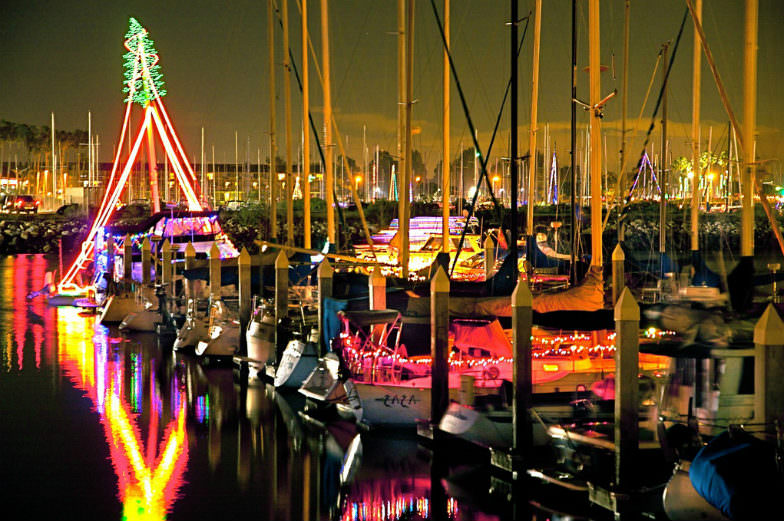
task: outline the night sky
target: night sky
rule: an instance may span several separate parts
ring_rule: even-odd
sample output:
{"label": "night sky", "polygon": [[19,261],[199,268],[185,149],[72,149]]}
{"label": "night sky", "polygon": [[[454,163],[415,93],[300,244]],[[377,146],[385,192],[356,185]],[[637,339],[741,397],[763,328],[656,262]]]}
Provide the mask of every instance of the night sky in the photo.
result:
{"label": "night sky", "polygon": [[[101,136],[101,159],[108,160],[120,128],[123,111],[122,78],[123,41],[131,15],[149,30],[158,50],[168,94],[164,99],[189,155],[199,160],[201,127],[205,128],[208,160],[214,144],[217,162],[234,162],[235,130],[238,134],[240,162],[268,156],[268,96],[267,0],[222,2],[192,1],[75,1],[3,0],[0,16],[0,119],[47,126],[54,111],[57,129],[87,128],[87,112],[93,111],[93,131]],[[395,150],[397,101],[396,2],[392,0],[333,0],[330,4],[330,23],[333,103],[341,130],[348,138],[348,153],[362,165],[362,132],[365,125],[368,149]],[[452,45],[457,67],[482,147],[486,148],[509,75],[508,2],[499,0],[452,0]],[[784,149],[784,104],[779,83],[784,76],[784,1],[759,0],[758,155],[773,173],[780,173]],[[571,1],[545,0],[543,9],[539,122],[548,124],[561,162],[567,162],[570,83]],[[430,169],[440,160],[441,121],[441,42],[429,0],[416,0],[414,80],[416,147],[421,150]],[[683,0],[632,0],[631,62],[628,112],[630,126],[635,122],[662,42],[675,39],[686,5]],[[743,0],[708,0],[703,10],[706,34],[738,119],[742,120]],[[685,154],[690,131],[693,28],[688,20],[671,76],[669,130],[674,156]],[[622,88],[623,42],[623,0],[602,1],[602,63],[610,67],[602,76],[602,92]],[[712,126],[714,149],[726,135],[727,120],[706,61],[703,57],[702,115],[704,147]],[[519,67],[521,151],[527,150],[533,29],[526,36]],[[605,112],[609,170],[617,169],[621,95],[610,101]],[[587,2],[579,1],[579,98],[588,99],[587,50]],[[451,134],[454,156],[461,140],[468,147],[470,136],[453,81]],[[282,32],[276,23],[279,147],[284,146],[282,75]],[[297,64],[301,63],[300,15],[296,0],[289,0],[291,45]],[[309,0],[311,39],[320,54],[320,2]],[[311,61],[311,103],[317,123],[321,125],[321,88]],[[301,96],[292,77],[293,133],[298,144],[301,115]],[[509,119],[505,112],[494,157],[506,153]],[[660,82],[657,78],[640,127],[646,130]],[[533,0],[520,0],[520,16],[533,9]],[[587,114],[580,111],[578,121],[582,129],[587,123]],[[629,149],[636,156],[641,146],[640,140]]]}

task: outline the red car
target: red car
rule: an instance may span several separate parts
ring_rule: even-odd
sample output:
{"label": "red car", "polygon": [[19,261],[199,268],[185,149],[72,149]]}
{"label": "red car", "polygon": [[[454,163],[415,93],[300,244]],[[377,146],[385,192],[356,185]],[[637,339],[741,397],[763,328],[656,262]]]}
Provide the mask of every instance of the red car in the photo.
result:
{"label": "red car", "polygon": [[39,208],[40,202],[31,195],[19,195],[14,198],[11,206],[9,209],[10,212],[21,213],[37,213]]}

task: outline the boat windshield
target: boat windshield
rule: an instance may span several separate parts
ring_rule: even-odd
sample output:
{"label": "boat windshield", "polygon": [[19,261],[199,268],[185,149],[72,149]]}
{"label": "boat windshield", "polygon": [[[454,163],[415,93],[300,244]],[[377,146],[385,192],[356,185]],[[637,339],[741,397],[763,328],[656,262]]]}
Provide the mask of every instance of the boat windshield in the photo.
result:
{"label": "boat windshield", "polygon": [[194,235],[195,236],[205,236],[214,235],[221,232],[219,224],[217,222],[217,216],[195,216],[193,217],[182,217],[166,218],[162,219],[155,224],[154,230],[154,234],[159,236],[170,237]]}

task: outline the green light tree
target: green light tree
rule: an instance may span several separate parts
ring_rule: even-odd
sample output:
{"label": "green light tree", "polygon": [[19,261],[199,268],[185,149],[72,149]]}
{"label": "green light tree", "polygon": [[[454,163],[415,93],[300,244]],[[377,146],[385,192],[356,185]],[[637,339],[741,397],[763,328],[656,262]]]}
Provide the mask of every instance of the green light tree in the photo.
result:
{"label": "green light tree", "polygon": [[125,101],[133,101],[145,107],[150,101],[166,95],[165,85],[158,61],[158,53],[146,29],[134,18],[129,19],[129,29],[125,36],[125,47],[129,50],[124,55],[124,81],[123,93],[128,95]]}

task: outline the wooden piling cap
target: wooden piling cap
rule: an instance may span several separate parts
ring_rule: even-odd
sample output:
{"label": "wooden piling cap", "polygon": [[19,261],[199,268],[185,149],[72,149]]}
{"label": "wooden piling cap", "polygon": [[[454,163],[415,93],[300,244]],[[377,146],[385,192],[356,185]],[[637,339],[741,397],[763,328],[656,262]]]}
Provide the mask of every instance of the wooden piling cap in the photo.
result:
{"label": "wooden piling cap", "polygon": [[151,250],[151,244],[148,237],[145,237],[142,243],[142,246],[141,246],[143,250],[147,251]]}
{"label": "wooden piling cap", "polygon": [[490,235],[488,234],[483,244],[483,245],[486,250],[495,248],[495,244],[492,239]]}
{"label": "wooden piling cap", "polygon": [[512,294],[512,307],[525,307],[532,308],[532,301],[533,297],[526,279],[521,276],[518,280],[517,284]]}
{"label": "wooden piling cap", "polygon": [[163,252],[169,252],[173,249],[172,248],[171,244],[168,238],[166,238],[163,243],[161,248]]}
{"label": "wooden piling cap", "polygon": [[640,321],[640,308],[628,287],[624,287],[618,300],[615,306],[614,315],[614,319],[617,321],[621,320],[626,321]]}
{"label": "wooden piling cap", "polygon": [[431,284],[430,288],[432,293],[449,293],[450,289],[450,282],[449,278],[443,268],[443,266],[439,266],[437,271],[431,280]]}
{"label": "wooden piling cap", "polygon": [[283,270],[288,270],[289,264],[288,259],[283,250],[280,250],[275,260],[275,269],[278,270],[285,269]]}
{"label": "wooden piling cap", "polygon": [[194,257],[196,256],[196,252],[192,242],[189,241],[186,246],[185,251],[185,257]]}
{"label": "wooden piling cap", "polygon": [[245,266],[250,266],[251,262],[251,260],[250,255],[245,247],[243,247],[239,255],[238,260],[238,265]]}
{"label": "wooden piling cap", "polygon": [[621,247],[620,243],[618,243],[613,251],[611,259],[613,262],[620,261],[624,261],[625,259],[625,255],[622,248]]}
{"label": "wooden piling cap", "polygon": [[215,242],[214,241],[209,251],[209,257],[211,260],[216,259],[220,259],[220,250]]}
{"label": "wooden piling cap", "polygon": [[317,272],[317,277],[321,279],[329,278],[333,278],[334,271],[328,259],[324,258],[319,265]]}
{"label": "wooden piling cap", "polygon": [[784,346],[784,324],[773,304],[768,304],[768,306],[754,328],[753,340],[756,345],[777,346]]}
{"label": "wooden piling cap", "polygon": [[381,272],[380,266],[375,266],[372,271],[369,278],[370,282],[372,286],[382,286],[386,285],[386,279]]}

